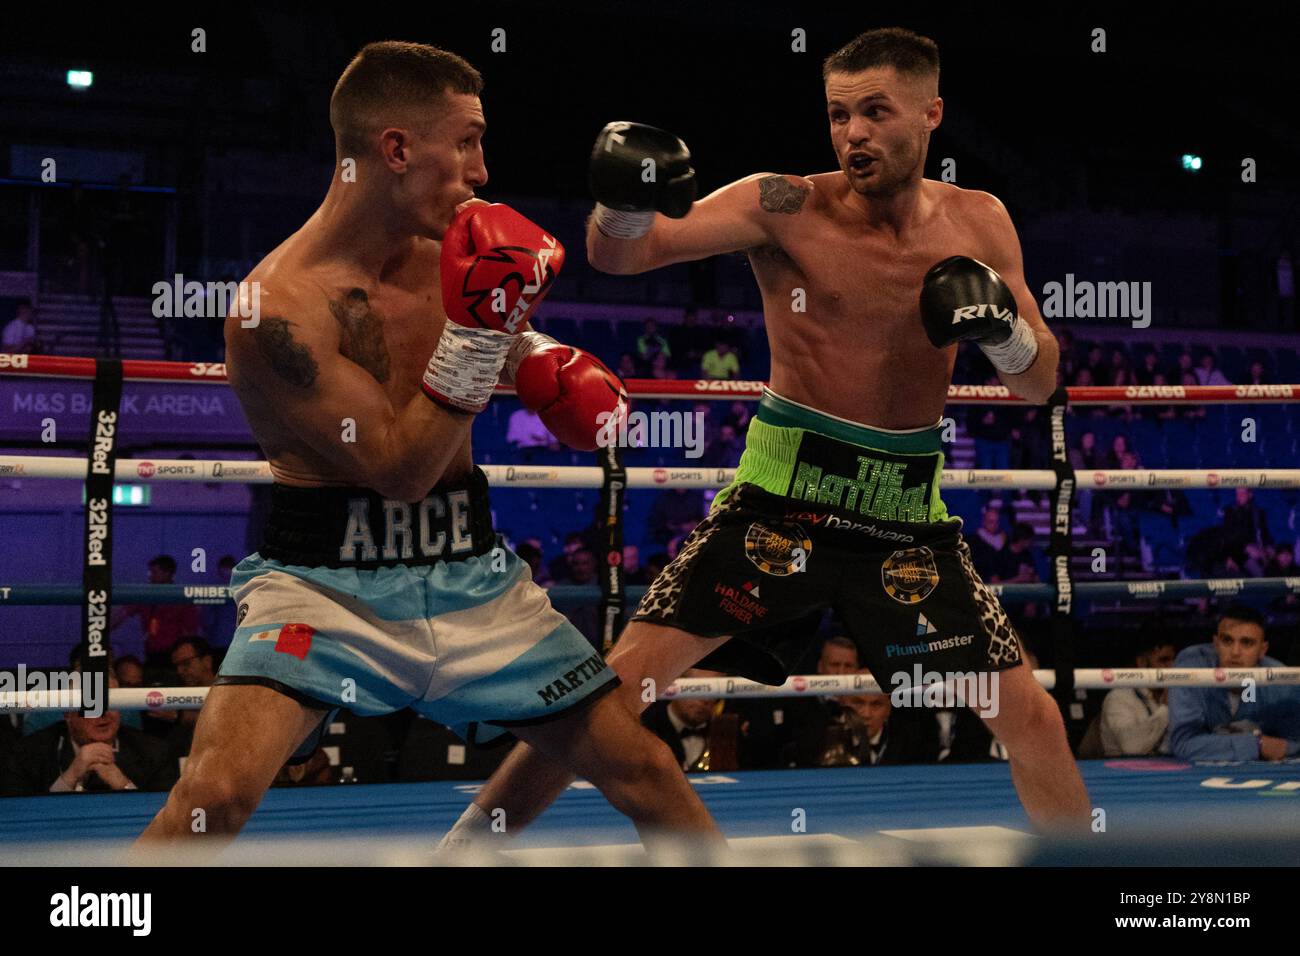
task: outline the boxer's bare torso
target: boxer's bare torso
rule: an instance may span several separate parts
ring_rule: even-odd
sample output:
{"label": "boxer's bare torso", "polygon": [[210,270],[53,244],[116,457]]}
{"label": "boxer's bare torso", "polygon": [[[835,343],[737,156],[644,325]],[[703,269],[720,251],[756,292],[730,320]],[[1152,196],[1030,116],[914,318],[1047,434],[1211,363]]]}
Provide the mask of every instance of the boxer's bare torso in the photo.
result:
{"label": "boxer's bare torso", "polygon": [[[446,322],[439,285],[440,242],[412,236],[409,248],[386,263],[378,276],[369,272],[358,263],[319,254],[310,221],[261,261],[244,282],[260,284],[261,314],[256,328],[246,329],[234,314],[226,321],[227,367],[231,385],[278,482],[298,486],[366,484],[365,476],[354,471],[322,442],[345,441],[347,396],[330,395],[330,401],[313,401],[313,393],[324,386],[323,366],[349,362],[375,381],[393,409],[400,409],[420,395],[422,375]],[[443,474],[453,482],[472,471],[470,441],[464,437]],[[381,427],[381,423],[355,415],[357,428]]]}
{"label": "boxer's bare torso", "polygon": [[[903,234],[872,225],[850,199],[856,199],[842,172],[803,176],[758,176],[758,188],[772,242],[746,250],[763,296],[765,323],[771,348],[771,386],[779,394],[833,415],[884,428],[905,429],[933,425],[943,414],[957,348],[934,349],[922,330],[918,300],[926,270],[951,255],[970,255],[997,267],[998,249],[989,240],[989,207],[997,202],[989,195],[923,179],[915,219]],[[795,311],[796,290],[803,290],[807,311]]]}

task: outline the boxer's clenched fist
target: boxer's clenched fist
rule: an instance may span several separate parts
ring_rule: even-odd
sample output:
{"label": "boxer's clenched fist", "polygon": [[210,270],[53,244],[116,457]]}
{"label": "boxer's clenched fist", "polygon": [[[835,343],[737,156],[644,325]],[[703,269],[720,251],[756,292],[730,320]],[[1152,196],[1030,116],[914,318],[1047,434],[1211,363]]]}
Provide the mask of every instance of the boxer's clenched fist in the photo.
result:
{"label": "boxer's clenched fist", "polygon": [[443,304],[448,320],[423,378],[423,389],[432,400],[452,409],[473,414],[486,407],[506,359],[512,341],[549,290],[564,261],[564,248],[554,237],[506,205],[472,203],[461,206],[443,237],[440,267]]}
{"label": "boxer's clenched fist", "polygon": [[522,357],[515,371],[515,386],[521,404],[537,413],[550,432],[566,445],[577,450],[591,451],[597,448],[599,434],[608,427],[605,422],[618,419],[626,414],[627,394],[622,382],[599,359],[581,349],[548,340]]}

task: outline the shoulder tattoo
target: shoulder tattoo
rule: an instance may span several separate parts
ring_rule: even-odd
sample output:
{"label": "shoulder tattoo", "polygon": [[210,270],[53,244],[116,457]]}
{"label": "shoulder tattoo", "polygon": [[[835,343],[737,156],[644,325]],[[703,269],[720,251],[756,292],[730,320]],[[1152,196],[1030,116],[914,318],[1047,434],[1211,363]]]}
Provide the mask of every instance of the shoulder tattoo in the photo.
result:
{"label": "shoulder tattoo", "polygon": [[330,308],[341,329],[341,354],[365,369],[380,383],[386,382],[390,373],[390,356],[384,339],[382,318],[371,308],[367,295],[363,289],[353,288],[339,301],[330,301]]}
{"label": "shoulder tattoo", "polygon": [[791,215],[799,212],[811,190],[805,186],[790,183],[784,176],[772,175],[760,179],[758,183],[760,191],[760,205],[764,211]]}
{"label": "shoulder tattoo", "polygon": [[310,388],[316,380],[319,369],[308,347],[295,341],[291,329],[291,323],[281,318],[263,317],[257,326],[256,339],[259,350],[276,374],[290,384],[303,389]]}

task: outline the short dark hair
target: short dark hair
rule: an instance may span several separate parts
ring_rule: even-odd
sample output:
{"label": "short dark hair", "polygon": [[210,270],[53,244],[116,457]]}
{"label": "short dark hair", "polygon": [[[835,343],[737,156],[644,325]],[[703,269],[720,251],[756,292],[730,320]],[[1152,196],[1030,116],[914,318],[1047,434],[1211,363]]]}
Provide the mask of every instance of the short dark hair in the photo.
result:
{"label": "short dark hair", "polygon": [[213,650],[210,644],[201,636],[193,635],[181,637],[172,647],[169,655],[184,645],[190,645],[193,649],[196,657],[213,656]]}
{"label": "short dark hair", "polygon": [[479,96],[483,87],[482,75],[460,56],[429,45],[402,41],[382,41],[368,44],[360,50],[344,70],[336,84],[330,102],[330,120],[340,155],[354,155],[367,151],[366,135],[373,130],[376,114],[395,113],[414,105],[424,105],[448,92]]}
{"label": "short dark hair", "polygon": [[1217,623],[1221,624],[1225,620],[1230,619],[1236,621],[1249,623],[1257,625],[1261,630],[1266,631],[1267,627],[1267,620],[1264,614],[1253,607],[1240,603],[1232,603],[1221,610]]}
{"label": "short dark hair", "polygon": [[938,78],[940,67],[939,50],[934,41],[907,29],[892,27],[871,30],[861,34],[827,57],[823,64],[823,80],[833,72],[855,73],[877,67],[891,67],[902,73]]}
{"label": "short dark hair", "polygon": [[177,565],[175,559],[169,555],[165,554],[161,554],[156,556],[148,562],[149,566],[158,566],[172,574],[176,573]]}
{"label": "short dark hair", "polygon": [[850,637],[837,634],[829,637],[823,642],[822,649],[828,646],[833,646],[848,650],[852,650],[859,659],[861,659],[861,652],[857,644]]}

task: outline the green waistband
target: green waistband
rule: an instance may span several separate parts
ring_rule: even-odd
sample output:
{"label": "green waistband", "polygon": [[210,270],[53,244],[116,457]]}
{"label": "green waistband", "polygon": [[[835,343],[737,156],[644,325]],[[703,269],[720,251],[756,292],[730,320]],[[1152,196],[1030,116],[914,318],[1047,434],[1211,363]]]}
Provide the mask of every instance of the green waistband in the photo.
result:
{"label": "green waistband", "polygon": [[[820,488],[809,487],[805,479],[796,480],[800,448],[807,433],[812,432],[848,446],[868,459],[874,453],[934,460],[933,470],[927,469],[927,488],[901,489],[875,514],[871,498],[853,502],[864,514],[889,520],[936,522],[949,519],[938,489],[944,461],[940,426],[919,431],[902,433],[877,430],[823,414],[765,390],[759,409],[748,429],[745,448],[733,484],[716,495],[715,506],[726,499],[739,483],[753,484],[773,494],[805,501],[826,500]],[[835,475],[822,476],[817,469],[815,484],[825,485],[828,478],[837,490],[850,483],[839,482]],[[831,497],[849,501],[837,492]],[[807,477],[805,467],[797,474]]]}
{"label": "green waistband", "polygon": [[819,412],[807,406],[788,400],[765,388],[756,415],[757,420],[779,427],[813,431],[844,442],[874,450],[900,454],[924,454],[942,451],[941,426],[937,423],[930,428],[904,432],[895,432],[878,430]]}

